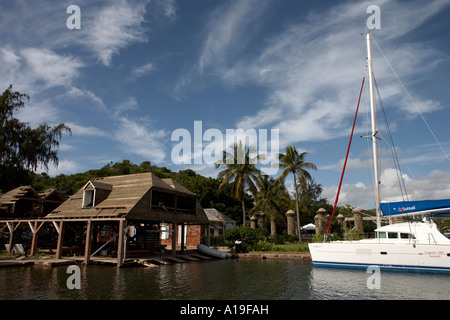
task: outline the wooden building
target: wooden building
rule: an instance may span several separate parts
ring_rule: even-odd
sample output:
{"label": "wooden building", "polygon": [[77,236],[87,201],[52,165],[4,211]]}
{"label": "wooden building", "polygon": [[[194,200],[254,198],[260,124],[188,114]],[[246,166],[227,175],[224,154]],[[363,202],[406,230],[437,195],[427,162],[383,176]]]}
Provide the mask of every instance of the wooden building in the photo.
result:
{"label": "wooden building", "polygon": [[[127,257],[153,255],[161,250],[160,236],[162,223],[172,225],[172,230],[176,230],[178,225],[205,225],[210,223],[197,199],[196,195],[172,179],[161,179],[152,173],[144,173],[92,179],[73,195],[46,216],[38,219],[30,219],[26,221],[32,230],[33,234],[32,254],[36,253],[39,231],[42,226],[47,224],[53,226],[57,232],[56,251],[55,257],[59,259],[66,255],[82,256],[84,263],[88,264],[93,257],[103,256],[117,259],[117,266],[122,266]],[[176,245],[172,248],[172,254],[175,255]]]}
{"label": "wooden building", "polygon": [[0,242],[6,242],[8,251],[12,251],[14,243],[32,242],[34,225],[34,222],[44,217],[64,202],[64,197],[60,192],[54,189],[50,189],[38,193],[30,186],[21,186],[0,195],[0,228],[2,223],[4,223],[3,227],[0,231],[1,237]]}

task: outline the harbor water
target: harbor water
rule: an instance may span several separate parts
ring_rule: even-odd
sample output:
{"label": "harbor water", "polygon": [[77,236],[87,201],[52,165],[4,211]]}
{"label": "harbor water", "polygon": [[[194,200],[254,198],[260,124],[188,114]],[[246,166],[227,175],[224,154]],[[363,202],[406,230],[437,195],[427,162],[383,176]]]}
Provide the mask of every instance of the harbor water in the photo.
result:
{"label": "harbor water", "polygon": [[322,268],[314,268],[310,262],[291,260],[257,259],[227,259],[173,264],[155,268],[139,267],[131,267],[119,268],[101,265],[79,265],[80,289],[68,289],[68,280],[71,275],[66,266],[52,267],[35,265],[0,269],[0,300],[7,300],[182,300],[351,300],[370,300],[374,299],[389,300],[410,300],[417,299],[448,300],[450,296],[450,276],[443,274],[428,274],[393,272],[381,272],[379,279],[378,288],[369,288],[371,274],[361,270],[353,270]]}

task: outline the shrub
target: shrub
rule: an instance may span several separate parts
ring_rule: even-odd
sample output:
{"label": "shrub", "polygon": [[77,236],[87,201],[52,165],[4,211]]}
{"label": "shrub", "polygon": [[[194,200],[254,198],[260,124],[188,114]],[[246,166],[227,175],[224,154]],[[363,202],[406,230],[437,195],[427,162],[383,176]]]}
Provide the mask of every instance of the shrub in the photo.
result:
{"label": "shrub", "polygon": [[256,245],[256,251],[271,251],[273,249],[273,245],[270,243],[263,240],[260,240]]}
{"label": "shrub", "polygon": [[293,236],[289,235],[285,232],[282,233],[284,234],[277,234],[269,237],[269,241],[274,244],[283,244],[292,242],[296,239]]}
{"label": "shrub", "polygon": [[312,240],[312,242],[317,243],[323,242],[324,240],[324,235],[322,234],[318,234],[314,236]]}
{"label": "shrub", "polygon": [[257,243],[262,237],[261,233],[259,229],[254,229],[247,227],[235,227],[237,228],[232,228],[225,231],[224,236],[225,243],[231,248],[235,246],[235,240],[242,240],[242,246],[244,250],[250,251],[255,249]]}

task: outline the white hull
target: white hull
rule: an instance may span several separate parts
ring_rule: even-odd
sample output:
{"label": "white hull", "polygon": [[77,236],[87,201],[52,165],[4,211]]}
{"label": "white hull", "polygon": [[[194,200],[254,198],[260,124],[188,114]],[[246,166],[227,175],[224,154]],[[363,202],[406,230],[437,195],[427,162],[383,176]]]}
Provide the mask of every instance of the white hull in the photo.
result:
{"label": "white hull", "polygon": [[390,244],[386,243],[352,242],[335,242],[331,243],[313,243],[309,244],[310,251],[314,266],[344,267],[349,268],[366,268],[371,265],[375,265],[383,269],[415,271],[446,272],[450,272],[450,246],[446,245],[436,245],[404,244],[394,243]]}

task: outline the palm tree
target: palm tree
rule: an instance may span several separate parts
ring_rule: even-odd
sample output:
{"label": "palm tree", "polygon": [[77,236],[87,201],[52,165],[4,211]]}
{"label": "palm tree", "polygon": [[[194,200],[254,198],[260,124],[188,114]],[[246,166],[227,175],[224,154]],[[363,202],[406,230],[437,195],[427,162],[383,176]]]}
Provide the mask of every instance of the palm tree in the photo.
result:
{"label": "palm tree", "polygon": [[318,170],[317,168],[313,163],[305,162],[304,159],[307,153],[305,152],[299,154],[294,146],[287,146],[285,150],[285,154],[279,154],[279,159],[280,163],[273,165],[284,169],[280,176],[277,178],[276,182],[284,184],[286,177],[289,173],[292,173],[294,177],[294,186],[296,198],[296,204],[297,224],[299,237],[299,241],[301,244],[301,236],[299,208],[299,195],[298,182],[306,186],[306,182],[312,178],[309,173],[306,169]]}
{"label": "palm tree", "polygon": [[223,179],[219,187],[219,191],[226,185],[230,183],[232,184],[232,195],[241,202],[243,213],[243,226],[245,226],[246,220],[245,204],[244,199],[246,190],[250,190],[254,195],[258,191],[255,182],[261,173],[259,169],[256,168],[255,164],[257,160],[261,158],[261,155],[252,156],[255,154],[255,148],[251,146],[246,149],[246,147],[241,141],[233,145],[234,154],[224,151],[223,154],[223,159],[215,163],[216,169],[221,166],[225,166],[225,169],[218,173],[217,179]]}
{"label": "palm tree", "polygon": [[281,215],[286,204],[289,204],[290,200],[289,194],[286,188],[282,184],[276,183],[274,178],[270,177],[267,175],[262,175],[256,182],[258,190],[257,194],[255,196],[255,205],[253,209],[255,213],[261,211],[267,214],[274,219]]}
{"label": "palm tree", "polygon": [[278,210],[278,206],[275,200],[277,199],[281,185],[275,184],[275,180],[267,175],[262,175],[256,182],[258,190],[255,196],[255,206],[253,209],[256,211],[261,211],[265,212],[268,210],[274,209]]}

